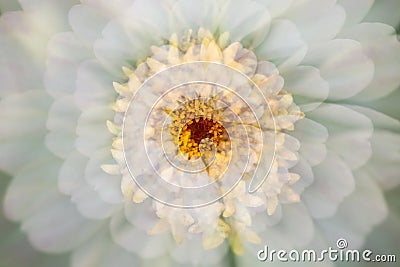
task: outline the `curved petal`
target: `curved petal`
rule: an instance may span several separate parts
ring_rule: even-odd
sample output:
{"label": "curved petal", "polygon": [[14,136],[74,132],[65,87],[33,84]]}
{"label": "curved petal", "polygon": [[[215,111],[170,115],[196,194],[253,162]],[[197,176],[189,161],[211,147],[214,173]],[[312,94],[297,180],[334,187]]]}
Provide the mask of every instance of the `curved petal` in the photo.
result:
{"label": "curved petal", "polygon": [[[101,32],[108,22],[108,18],[98,10],[92,6],[82,4],[80,5],[76,5],[70,9],[68,16],[69,23],[74,33],[85,43],[90,46],[92,45],[95,40],[101,36]],[[112,1],[113,3],[118,1]]]}
{"label": "curved petal", "polygon": [[296,66],[302,60],[305,55],[307,48],[306,44],[301,37],[301,33],[297,30],[296,25],[289,20],[274,20],[271,24],[269,32],[264,41],[257,47],[256,52],[259,59],[273,62],[281,72],[289,66]]}
{"label": "curved petal", "polygon": [[373,125],[370,119],[362,114],[344,106],[332,104],[324,104],[319,107],[307,115],[313,120],[321,122],[328,130],[329,134],[329,138],[327,142],[327,148],[342,158],[351,169],[356,169],[365,164],[370,157],[372,152],[369,139],[372,135],[373,129]]}
{"label": "curved petal", "polygon": [[354,191],[339,208],[337,213],[333,218],[319,221],[318,225],[326,234],[327,239],[332,241],[333,243],[340,238],[344,238],[347,240],[349,249],[359,248],[363,244],[366,234],[370,232],[372,227],[383,221],[386,217],[388,212],[383,194],[379,188],[369,177],[367,173],[360,171],[354,173],[356,185]]}
{"label": "curved petal", "polygon": [[247,1],[229,1],[223,13],[220,24],[220,32],[229,32],[230,36],[231,42],[239,41],[246,47],[258,47],[265,38],[268,32],[271,20],[268,10],[257,2],[245,0]]}
{"label": "curved petal", "polygon": [[329,86],[328,82],[324,80],[321,76],[320,72],[317,68],[309,66],[297,66],[285,71],[281,74],[284,78],[285,82],[285,90],[293,94],[295,103],[300,106],[303,112],[307,112],[312,110],[319,106],[328,96],[329,92]]}
{"label": "curved petal", "polygon": [[14,173],[26,164],[39,157],[46,155],[47,151],[43,144],[43,139],[45,134],[46,114],[51,101],[48,95],[43,91],[28,91],[22,94],[14,95],[8,97],[1,100],[0,105],[0,118],[2,122],[2,126],[0,129],[0,168],[10,173]]}
{"label": "curved petal", "polygon": [[366,88],[372,80],[374,73],[374,65],[372,60],[365,55],[361,45],[357,42],[352,40],[336,39],[327,42],[312,46],[309,50],[302,64],[311,65],[317,67],[320,71],[323,78],[328,81],[330,88],[329,95],[329,99],[336,100],[345,99],[355,95]]}
{"label": "curved petal", "polygon": [[81,64],[77,70],[76,89],[74,93],[75,101],[79,108],[83,111],[89,108],[102,106],[103,107],[110,106],[114,102],[116,97],[116,93],[113,87],[113,77],[109,75],[99,63],[98,61],[94,60],[88,60]]}
{"label": "curved petal", "polygon": [[58,156],[62,158],[66,158],[71,152],[75,150],[75,146],[74,144],[76,137],[76,133],[75,131],[79,112],[77,108],[74,104],[73,97],[71,96],[66,96],[54,101],[48,112],[48,116],[46,125],[49,132],[45,138],[45,143],[48,149]]}
{"label": "curved petal", "polygon": [[111,157],[111,153],[109,149],[101,149],[93,152],[86,167],[84,175],[85,181],[95,189],[98,193],[102,200],[108,203],[119,204],[123,202],[124,200],[121,189],[121,176],[113,176],[106,173],[101,169],[101,165],[110,163],[114,163],[114,161]]}
{"label": "curved petal", "polygon": [[299,151],[302,158],[306,159],[311,166],[315,166],[324,160],[327,152],[326,144],[325,143],[328,138],[328,132],[326,128],[322,125],[310,119],[305,118],[295,123],[295,131],[291,134],[299,140],[301,145]]}
{"label": "curved petal", "polygon": [[302,197],[305,204],[314,218],[324,218],[333,216],[337,211],[338,207],[344,200],[346,196],[353,192],[354,188],[354,180],[353,175],[349,167],[337,156],[333,153],[329,152],[323,162],[313,168],[314,180],[313,184],[304,191]]}
{"label": "curved petal", "polygon": [[86,47],[82,43],[76,36],[74,33],[66,32],[64,33],[60,33],[54,36],[49,42],[47,47],[46,68],[44,76],[44,82],[46,89],[53,97],[57,97],[72,93],[75,89],[75,84],[77,73],[77,69],[80,63],[91,56],[91,51]]}
{"label": "curved petal", "polygon": [[307,42],[312,43],[333,39],[341,29],[345,20],[346,14],[344,8],[336,4],[336,0],[306,0],[304,1],[293,1],[291,6],[282,16],[293,21],[296,25],[302,34],[302,36]]}
{"label": "curved petal", "polygon": [[124,216],[122,212],[121,213],[114,215],[111,220],[110,227],[111,234],[113,241],[125,249],[138,255],[143,258],[154,258],[159,257],[166,253],[166,249],[168,248],[168,244],[172,242],[171,238],[168,234],[162,234],[150,235],[145,231],[141,229],[136,227],[128,222]]}
{"label": "curved petal", "polygon": [[375,66],[375,71],[374,76],[370,84],[361,92],[352,99],[353,102],[369,101],[386,96],[400,87],[400,78],[399,74],[400,66],[400,43],[397,37],[395,29],[387,25],[376,23],[363,23],[354,26],[343,31],[340,35],[341,38],[351,38],[360,42],[364,52],[370,59],[372,59]]}
{"label": "curved petal", "polygon": [[178,32],[176,33],[183,33],[183,31],[192,30],[196,33],[200,27],[214,33],[219,25],[221,15],[223,12],[224,5],[222,1],[218,0],[205,0],[201,1],[191,0],[178,0],[172,5],[173,23],[172,28]]}
{"label": "curved petal", "polygon": [[71,260],[71,267],[85,267],[89,266],[106,267],[112,267],[116,266],[123,267],[127,267],[138,266],[139,260],[137,256],[133,255],[127,251],[123,249],[113,242],[110,237],[108,233],[108,229],[105,225],[99,232],[99,234],[94,238],[77,247],[72,253]]}

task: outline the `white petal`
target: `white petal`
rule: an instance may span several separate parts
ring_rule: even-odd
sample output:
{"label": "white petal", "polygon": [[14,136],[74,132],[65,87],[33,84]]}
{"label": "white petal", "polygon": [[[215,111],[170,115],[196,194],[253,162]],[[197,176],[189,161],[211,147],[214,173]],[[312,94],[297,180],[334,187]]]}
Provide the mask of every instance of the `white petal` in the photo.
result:
{"label": "white petal", "polygon": [[71,195],[75,192],[80,188],[84,182],[83,175],[88,159],[88,158],[84,156],[79,153],[75,152],[68,156],[63,162],[58,175],[58,187],[61,193],[67,195]]}
{"label": "white petal", "polygon": [[46,66],[46,70],[44,78],[46,89],[51,95],[56,96],[70,94],[75,90],[76,72],[80,62],[90,57],[90,52],[73,33],[67,33],[60,33],[54,36],[50,41],[47,48]]}
{"label": "white petal", "polygon": [[[313,235],[313,223],[309,214],[306,208],[301,202],[297,204],[288,204],[282,206],[282,212],[283,216],[279,223],[269,228],[262,234],[260,234],[261,240],[262,238],[261,244],[268,244],[271,249],[292,249],[295,247],[307,244],[311,239]],[[256,248],[253,252],[258,251]]]}
{"label": "white petal", "polygon": [[144,230],[136,227],[128,222],[122,212],[113,216],[110,225],[110,229],[113,240],[115,242],[121,246],[125,249],[129,251],[134,252],[144,258],[153,258],[158,257],[164,254],[169,242],[173,242],[167,234],[160,234],[150,235]]}
{"label": "white petal", "polygon": [[355,177],[356,185],[355,190],[340,206],[337,213],[333,218],[326,220],[321,220],[319,224],[321,228],[325,231],[327,238],[333,242],[340,238],[345,238],[347,241],[350,249],[359,248],[363,243],[365,236],[371,231],[372,227],[383,221],[386,217],[388,212],[383,194],[376,184],[369,178],[367,173],[363,172],[356,172]]}
{"label": "white petal", "polygon": [[104,267],[112,267],[116,266],[121,267],[127,267],[138,266],[139,262],[139,257],[123,249],[112,241],[107,232],[110,231],[106,225],[99,233],[96,237],[92,239],[80,246],[75,249],[72,254],[71,265],[73,267],[85,267],[89,266]]}
{"label": "white petal", "polygon": [[45,127],[46,113],[51,101],[48,95],[43,91],[29,91],[22,94],[10,96],[1,100],[0,105],[0,118],[2,122],[0,129],[0,159],[0,168],[10,173],[14,173],[20,169],[23,165],[33,160],[46,154],[46,150],[43,144],[43,138],[45,134]]}
{"label": "white petal", "polygon": [[306,188],[311,185],[314,180],[314,175],[311,167],[309,163],[304,159],[300,157],[299,161],[296,166],[290,169],[290,171],[300,175],[300,179],[294,184],[290,187],[294,189],[293,190],[299,194],[301,194],[305,189]]}
{"label": "white petal", "polygon": [[297,138],[300,142],[301,146],[299,152],[302,157],[307,160],[310,165],[313,166],[318,164],[324,160],[327,151],[325,142],[328,138],[328,132],[326,128],[322,125],[310,119],[305,118],[295,123],[295,130],[292,135]]}
{"label": "white petal", "polygon": [[348,98],[358,93],[367,87],[373,78],[374,70],[374,64],[364,53],[362,47],[358,42],[351,40],[336,39],[331,41],[314,46],[309,49],[303,63],[313,65],[319,69],[322,77],[328,81],[330,88],[329,95],[329,99],[336,100]]}
{"label": "white petal", "polygon": [[69,22],[72,28],[73,32],[79,36],[80,40],[84,41],[87,44],[92,44],[100,35],[102,30],[105,26],[107,22],[107,17],[94,8],[87,5],[74,5],[70,10],[68,16]]}
{"label": "white petal", "polygon": [[172,26],[179,32],[184,31],[192,29],[196,34],[199,28],[203,28],[213,33],[216,31],[218,26],[221,15],[224,6],[221,1],[209,0],[198,1],[194,0],[181,0],[174,3],[172,11],[173,13],[174,24],[176,24]]}
{"label": "white petal", "polygon": [[371,147],[369,142],[373,129],[373,124],[369,118],[349,108],[343,106],[332,104],[324,104],[307,115],[312,119],[324,123],[324,126],[328,129],[329,137],[327,144],[328,149],[335,152],[343,159],[350,168],[355,169],[365,164],[371,155]]}
{"label": "white petal", "polygon": [[[124,78],[122,67],[128,67],[136,63],[137,60],[146,58],[150,46],[160,44],[163,39],[168,39],[170,34],[168,27],[169,23],[166,17],[168,13],[165,9],[166,4],[156,0],[139,0],[134,2],[132,6],[127,8],[121,16],[116,20],[111,21],[105,28],[102,34],[104,39],[98,39],[94,45],[94,51],[96,56],[105,68],[116,77],[120,78]],[[150,32],[153,34],[148,34]]]}
{"label": "white petal", "polygon": [[27,218],[45,204],[48,197],[48,195],[54,194],[56,187],[56,179],[60,164],[59,160],[56,159],[48,152],[42,154],[41,157],[35,159],[31,159],[29,164],[27,164],[22,168],[20,167],[15,170],[15,175],[10,185],[7,190],[4,200],[4,212],[7,217],[12,220],[21,220]]}
{"label": "white petal", "polygon": [[281,71],[289,66],[297,65],[303,58],[306,52],[306,43],[302,40],[301,33],[297,29],[295,24],[289,20],[274,20],[271,24],[269,33],[266,38],[258,48],[257,46],[256,52],[259,59],[266,60],[273,62]]}
{"label": "white petal", "polygon": [[313,184],[304,191],[302,195],[302,198],[307,207],[314,218],[324,218],[333,216],[337,211],[339,204],[344,201],[346,196],[353,192],[354,188],[354,182],[353,175],[349,167],[337,156],[334,153],[328,152],[327,156],[323,162],[313,168],[314,180]]}
{"label": "white petal", "polygon": [[76,132],[78,136],[76,140],[76,146],[78,151],[89,157],[93,154],[93,152],[101,148],[107,147],[111,149],[112,140],[113,136],[108,130],[106,123],[107,120],[112,120],[113,112],[108,106],[104,108],[90,108],[83,112],[78,121]]}
{"label": "white petal", "polygon": [[266,35],[267,35],[271,18],[268,10],[257,2],[245,0],[246,1],[230,1],[224,10],[222,18],[221,17],[220,28],[221,32],[229,31],[231,42],[240,41],[245,47],[257,47],[264,40]]}
{"label": "white petal", "polygon": [[373,153],[371,159],[367,164],[365,168],[368,172],[371,177],[375,180],[385,189],[389,189],[394,188],[400,184],[400,175],[399,177],[400,169],[399,165],[400,161],[400,145],[400,137],[398,133],[393,133],[386,131],[376,130],[371,140],[372,149]]}
{"label": "white petal", "polygon": [[304,112],[312,110],[309,108],[306,110],[302,107],[310,107],[315,108],[327,98],[329,93],[329,86],[328,82],[324,80],[321,76],[320,71],[316,68],[309,66],[297,66],[285,71],[281,74],[284,78],[285,82],[285,90],[294,95],[294,102],[302,108],[300,109]]}
{"label": "white petal", "polygon": [[122,203],[124,200],[121,189],[121,176],[112,176],[106,173],[101,169],[101,165],[106,164],[113,162],[109,148],[101,150],[94,151],[93,155],[90,158],[85,170],[85,179],[88,183],[88,184],[92,185],[99,195],[105,202],[117,204]]}
{"label": "white petal", "polygon": [[400,64],[400,43],[397,37],[395,29],[387,25],[375,23],[361,23],[343,31],[340,35],[341,38],[351,38],[360,42],[364,52],[373,62],[375,66],[375,71],[373,79],[366,89],[353,98],[357,101],[364,100],[371,100],[383,97],[389,94],[400,87],[400,78],[399,74]]}
{"label": "white petal", "polygon": [[37,213],[33,214],[23,221],[22,226],[23,231],[26,231],[31,242],[37,249],[48,252],[63,252],[71,249],[93,235],[98,229],[101,223],[95,221],[91,221],[84,218],[78,213],[74,206],[70,203],[68,198],[62,197],[56,193],[45,200],[47,202],[41,207]]}
{"label": "white petal", "polygon": [[303,1],[293,1],[291,6],[283,15],[284,17],[293,21],[301,32],[304,39],[311,43],[333,39],[340,30],[345,20],[345,11],[342,6],[336,5],[336,0],[307,0]]}
{"label": "white petal", "polygon": [[112,83],[116,80],[106,72],[96,60],[88,60],[80,65],[77,71],[78,73],[76,83],[76,90],[74,93],[75,101],[80,109],[83,110],[93,106],[108,106],[115,101],[116,95],[115,91]]}
{"label": "white petal", "polygon": [[271,16],[271,18],[275,18],[277,17],[286,11],[290,6],[290,4],[294,1],[292,0],[282,0],[278,1],[270,0],[255,0],[261,4],[266,6]]}
{"label": "white petal", "polygon": [[184,242],[180,244],[175,243],[171,244],[171,249],[170,253],[172,258],[179,263],[185,266],[187,265],[200,266],[217,265],[223,258],[226,255],[228,248],[226,243],[221,244],[219,247],[213,249],[205,250],[202,245],[201,238],[197,236],[192,238],[194,240],[184,240]]}
{"label": "white petal", "polygon": [[126,8],[131,6],[134,0],[116,0],[112,1],[106,0],[81,0],[80,2],[85,5],[99,13],[103,16],[109,19],[120,15],[122,10],[126,10]]}
{"label": "white petal", "polygon": [[46,136],[45,143],[48,149],[58,156],[62,158],[68,157],[66,156],[76,149],[74,144],[76,137],[75,130],[79,113],[77,108],[74,103],[72,96],[67,96],[55,101],[50,108],[48,112],[47,128],[50,132]]}

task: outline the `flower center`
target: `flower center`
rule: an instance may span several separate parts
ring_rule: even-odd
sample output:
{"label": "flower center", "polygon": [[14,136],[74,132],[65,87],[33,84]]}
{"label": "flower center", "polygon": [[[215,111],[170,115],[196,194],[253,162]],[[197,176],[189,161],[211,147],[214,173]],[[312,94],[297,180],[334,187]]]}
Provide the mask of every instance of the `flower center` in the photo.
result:
{"label": "flower center", "polygon": [[223,126],[218,120],[220,119],[221,110],[215,108],[215,104],[213,99],[200,99],[189,100],[180,108],[171,113],[172,121],[170,125],[170,132],[173,137],[175,145],[178,145],[180,152],[187,156],[188,160],[198,159],[210,152],[215,152],[219,153],[226,150],[226,145],[229,140],[227,132]]}
{"label": "flower center", "polygon": [[178,145],[181,152],[187,155],[188,159],[197,158],[201,156],[201,151],[211,151],[213,148],[213,143],[218,149],[220,144],[226,135],[224,128],[220,123],[210,119],[202,117],[198,117],[190,121],[184,125],[180,132],[179,137]]}

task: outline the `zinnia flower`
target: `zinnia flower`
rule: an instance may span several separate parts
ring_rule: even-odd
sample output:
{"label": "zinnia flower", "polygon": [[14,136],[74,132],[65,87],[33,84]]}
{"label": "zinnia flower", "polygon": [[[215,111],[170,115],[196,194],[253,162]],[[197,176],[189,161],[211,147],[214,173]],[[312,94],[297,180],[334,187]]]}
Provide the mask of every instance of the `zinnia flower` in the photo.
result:
{"label": "zinnia flower", "polygon": [[366,21],[379,17],[379,6],[370,1],[334,0],[284,1],[157,0],[83,1],[74,5],[69,1],[21,1],[20,10],[1,14],[1,93],[0,168],[14,177],[3,198],[6,218],[20,223],[31,244],[40,251],[55,253],[70,252],[72,266],[226,266],[235,264],[249,266],[258,262],[256,252],[265,245],[278,249],[308,248],[325,249],[335,243],[338,238],[346,238],[350,248],[360,248],[372,227],[384,221],[388,213],[383,191],[399,185],[399,121],[370,108],[400,87],[400,45],[394,28],[386,24]]}

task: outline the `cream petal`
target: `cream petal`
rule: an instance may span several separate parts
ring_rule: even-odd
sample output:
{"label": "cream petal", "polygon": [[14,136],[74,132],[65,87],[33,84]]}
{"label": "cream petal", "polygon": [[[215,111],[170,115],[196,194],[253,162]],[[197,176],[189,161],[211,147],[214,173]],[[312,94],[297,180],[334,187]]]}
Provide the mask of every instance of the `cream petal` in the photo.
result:
{"label": "cream petal", "polygon": [[0,168],[10,173],[14,173],[24,165],[39,157],[46,155],[46,150],[43,144],[43,138],[45,134],[46,113],[51,101],[45,92],[37,90],[38,91],[29,91],[22,94],[10,96],[2,99],[0,103],[0,118],[2,122],[0,129],[0,138],[3,142],[0,142]]}
{"label": "cream petal", "polygon": [[374,76],[370,84],[359,94],[352,99],[355,102],[368,100],[369,101],[386,96],[400,87],[400,76],[398,75],[400,67],[400,43],[396,34],[396,31],[390,26],[377,23],[363,23],[354,26],[343,31],[340,35],[341,38],[351,38],[360,42],[364,52],[373,62],[375,66],[375,71]]}
{"label": "cream petal", "polygon": [[220,32],[229,32],[230,36],[231,42],[239,41],[245,46],[254,48],[260,45],[267,35],[271,20],[270,14],[266,8],[257,2],[245,0],[247,1],[229,1],[224,10],[220,23]]}
{"label": "cream petal", "polygon": [[284,77],[285,83],[285,89],[293,95],[295,103],[300,106],[301,110],[304,112],[310,111],[311,108],[305,109],[306,105],[309,107],[315,108],[327,98],[329,93],[329,86],[328,82],[324,80],[321,76],[320,72],[317,68],[310,66],[296,66],[280,74]]}
{"label": "cream petal", "polygon": [[352,193],[354,189],[354,180],[353,175],[350,169],[343,160],[342,160],[332,152],[328,152],[327,156],[323,162],[313,168],[314,180],[313,184],[306,189],[302,194],[302,198],[309,211],[314,218],[324,218],[333,216],[337,211],[339,204],[345,200],[345,197]]}
{"label": "cream petal", "polygon": [[338,0],[338,3],[342,6],[343,6],[346,12],[346,18],[345,27],[348,26],[353,25],[357,23],[360,23],[362,20],[367,14],[374,2],[374,0],[355,1],[349,0]]}
{"label": "cream petal", "polygon": [[283,20],[279,19],[272,22],[266,39],[257,47],[256,52],[259,59],[266,60],[274,63],[280,71],[282,71],[290,66],[295,66],[302,60],[306,52],[306,43],[302,39],[301,34],[294,23],[289,20]]}
{"label": "cream petal", "polygon": [[307,0],[305,1],[293,1],[291,6],[282,16],[293,21],[296,25],[302,34],[302,37],[310,43],[329,40],[334,38],[340,30],[344,23],[346,14],[344,8],[336,4],[336,0]]}
{"label": "cream petal", "polygon": [[76,137],[75,130],[79,113],[78,108],[74,105],[74,101],[72,96],[66,96],[54,101],[48,112],[48,116],[46,125],[49,132],[45,138],[45,143],[48,149],[61,158],[65,158],[76,149],[74,144]]}
{"label": "cream petal", "polygon": [[[76,90],[74,93],[75,101],[79,108],[83,110],[93,106],[102,106],[104,107],[109,106],[115,101],[116,95],[113,85],[114,80],[112,76],[109,75],[99,63],[98,61],[94,60],[88,60],[80,65],[77,71]],[[108,118],[104,118],[105,121]]]}
{"label": "cream petal", "polygon": [[329,99],[336,100],[345,99],[355,95],[366,88],[373,78],[374,72],[374,66],[373,62],[364,52],[360,43],[352,40],[337,39],[318,44],[311,47],[302,63],[317,67],[320,71],[322,77],[328,82],[330,87],[329,94]]}
{"label": "cream petal", "polygon": [[75,34],[70,32],[66,32],[57,34],[50,40],[47,47],[46,64],[46,70],[44,76],[44,82],[46,89],[53,97],[57,97],[69,94],[75,91],[76,83],[77,69],[80,63],[91,56],[91,52],[87,47],[82,44],[81,40],[77,38]]}
{"label": "cream petal", "polygon": [[323,104],[308,115],[312,120],[323,122],[329,133],[329,138],[327,144],[328,150],[333,151],[342,158],[351,169],[356,169],[365,164],[371,155],[371,148],[369,140],[373,131],[373,124],[369,118],[351,109],[344,106],[332,104]]}
{"label": "cream petal", "polygon": [[332,218],[324,220],[320,220],[318,224],[325,234],[328,240],[331,240],[333,244],[338,238],[344,238],[347,240],[349,249],[360,248],[364,241],[366,235],[371,231],[372,227],[382,222],[386,217],[388,212],[383,194],[377,185],[369,177],[367,173],[362,171],[358,171],[354,174],[355,176],[356,186],[354,191],[339,207],[337,214]]}
{"label": "cream petal", "polygon": [[155,258],[161,256],[165,253],[169,243],[172,242],[168,234],[163,234],[149,235],[146,231],[136,227],[128,222],[122,212],[112,217],[110,225],[110,230],[113,241],[125,249],[138,255],[143,258]]}
{"label": "cream petal", "polygon": [[120,175],[116,176],[109,175],[101,169],[101,165],[106,164],[115,163],[111,157],[111,152],[108,148],[94,151],[92,156],[90,158],[85,170],[84,177],[86,182],[94,188],[98,193],[101,199],[108,203],[117,204],[124,202],[124,197],[121,190],[121,179]]}
{"label": "cream petal", "polygon": [[71,260],[71,267],[85,267],[89,266],[104,267],[112,267],[116,266],[121,267],[127,267],[138,266],[139,262],[139,257],[123,249],[112,241],[108,233],[109,229],[105,226],[99,233],[96,237],[86,242],[80,246],[76,248],[72,253]]}

